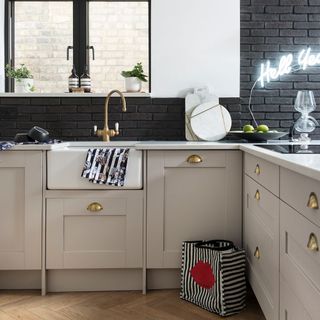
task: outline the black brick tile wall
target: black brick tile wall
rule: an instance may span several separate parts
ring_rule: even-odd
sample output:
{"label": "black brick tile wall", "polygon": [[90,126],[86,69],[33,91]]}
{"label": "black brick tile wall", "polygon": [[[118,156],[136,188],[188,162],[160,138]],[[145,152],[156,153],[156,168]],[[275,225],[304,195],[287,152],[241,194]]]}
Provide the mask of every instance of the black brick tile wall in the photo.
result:
{"label": "black brick tile wall", "polygon": [[[237,129],[252,121],[247,107],[251,87],[258,77],[260,63],[269,59],[275,65],[283,54],[296,53],[309,46],[315,51],[320,52],[320,0],[241,0],[241,47],[240,98],[222,98],[220,103],[227,107],[233,119],[233,128]],[[2,97],[0,101],[0,133],[1,139],[12,139],[16,133],[26,131],[33,125],[39,125],[49,130],[53,137],[65,140],[97,140],[92,131],[93,125],[103,126],[104,98],[24,98]],[[120,113],[119,99],[111,99],[109,119],[111,128],[115,122],[120,122],[121,135],[113,139],[130,140],[185,140],[184,123],[184,99],[158,98],[128,98],[128,113]],[[306,72],[300,71],[293,74],[283,76],[277,81],[273,81],[262,89],[258,85],[253,94],[252,107],[258,121],[266,124],[272,128],[289,128],[298,115],[294,111],[293,104],[297,91],[303,89],[309,89],[314,91],[318,105],[318,110],[312,114],[320,120],[320,68],[309,68]],[[314,132],[314,138],[320,139],[320,128]]]}
{"label": "black brick tile wall", "polygon": [[[290,53],[295,53],[295,59],[297,58],[296,54],[302,49],[309,47],[314,51],[320,52],[320,0],[241,0],[241,90],[240,94],[241,100],[241,125],[252,121],[247,108],[250,90],[255,80],[259,77],[260,65],[263,61],[270,60],[272,65],[277,65],[281,56]],[[315,67],[304,71],[300,71],[293,74],[283,76],[277,81],[272,81],[262,89],[257,86],[253,93],[253,100],[252,107],[259,122],[267,124],[272,128],[282,128],[287,129],[298,116],[293,107],[295,97],[298,90],[313,90],[319,107],[313,114],[315,118],[320,119],[320,67]],[[313,135],[320,140],[320,129],[316,129]]]}
{"label": "black brick tile wall", "polygon": [[[28,131],[32,126],[37,125],[48,130],[53,138],[71,141],[76,140],[97,140],[101,139],[93,135],[93,126],[97,124],[99,128],[103,128],[104,120],[104,98],[25,98],[9,97],[0,99],[0,134],[1,140],[12,140],[16,133]],[[120,101],[117,97],[110,100],[109,113],[109,126],[113,129],[115,121],[120,123],[120,135],[113,140],[185,140],[184,115],[185,99],[173,98],[147,98],[127,98],[127,113],[121,112]],[[228,107],[234,119],[234,125],[240,126],[240,106],[239,99],[227,98],[220,101]]]}

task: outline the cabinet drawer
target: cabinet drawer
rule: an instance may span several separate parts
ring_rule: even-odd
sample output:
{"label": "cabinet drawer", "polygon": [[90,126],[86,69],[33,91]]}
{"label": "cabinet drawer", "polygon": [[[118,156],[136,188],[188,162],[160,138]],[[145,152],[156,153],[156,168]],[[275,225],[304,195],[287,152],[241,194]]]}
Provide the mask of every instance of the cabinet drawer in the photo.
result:
{"label": "cabinet drawer", "polygon": [[104,215],[121,215],[125,212],[127,203],[125,198],[117,197],[103,198],[99,197],[95,198],[87,198],[69,199],[63,199],[63,210],[64,214],[71,215],[91,215],[95,214]]}
{"label": "cabinet drawer", "polygon": [[320,209],[316,205],[318,200],[320,201],[320,182],[316,180],[307,177],[286,169],[281,168],[280,173],[280,198],[289,205],[295,209],[306,217],[314,223],[320,227]]}
{"label": "cabinet drawer", "polygon": [[244,201],[246,205],[249,210],[249,214],[254,215],[264,226],[267,232],[273,235],[278,234],[279,205],[279,199],[266,189],[260,185],[251,178],[245,174],[245,197]]}
{"label": "cabinet drawer", "polygon": [[244,169],[246,174],[270,191],[275,195],[279,195],[279,166],[273,164],[260,158],[254,156],[247,153],[245,153]]}
{"label": "cabinet drawer", "polygon": [[261,307],[267,319],[274,319],[278,309],[278,299],[279,295],[278,288],[279,270],[278,249],[278,243],[276,238],[267,232],[254,213],[247,209],[244,217],[245,221],[244,228],[245,238],[244,236],[245,247],[247,254],[249,281],[253,289]]}
{"label": "cabinet drawer", "polygon": [[47,199],[47,254],[46,263],[48,269],[78,269],[111,268],[142,268],[142,234],[143,204],[141,191],[115,191],[99,197],[90,197],[86,194],[79,193],[78,197],[55,199]]}
{"label": "cabinet drawer", "polygon": [[167,167],[226,167],[226,151],[213,151],[193,150],[188,151],[164,151],[164,166]]}
{"label": "cabinet drawer", "polygon": [[[280,250],[281,268],[281,273],[292,286],[297,286],[293,288],[301,294],[303,299],[305,299],[303,291],[301,289],[308,286],[313,287],[313,291],[317,291],[320,299],[320,252],[315,247],[319,246],[320,236],[320,228],[315,225],[284,203],[281,201],[280,211],[281,251]],[[313,298],[309,298],[310,302],[311,302]],[[313,248],[309,247],[313,244]],[[320,306],[318,315],[320,314]]]}
{"label": "cabinet drawer", "polygon": [[280,320],[312,320],[310,315],[301,302],[296,296],[293,292],[288,283],[280,277]]}

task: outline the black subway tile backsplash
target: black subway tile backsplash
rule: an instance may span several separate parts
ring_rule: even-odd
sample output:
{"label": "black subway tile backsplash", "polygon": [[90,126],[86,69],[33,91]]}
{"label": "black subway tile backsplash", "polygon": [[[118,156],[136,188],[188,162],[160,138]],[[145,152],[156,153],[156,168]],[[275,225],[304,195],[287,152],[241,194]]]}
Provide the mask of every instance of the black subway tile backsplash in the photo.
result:
{"label": "black subway tile backsplash", "polygon": [[[64,97],[60,98],[40,97],[18,99],[14,97],[0,99],[0,129],[1,139],[12,139],[16,133],[26,131],[34,125],[38,125],[49,130],[53,138],[65,140],[100,140],[93,135],[93,125],[103,128],[104,120],[104,98],[68,98]],[[120,122],[120,135],[114,140],[185,140],[185,126],[184,118],[185,100],[180,98],[158,98],[154,99],[148,98],[127,98],[127,113],[121,112],[120,98],[111,98],[109,109],[109,127],[114,127],[115,122]],[[241,107],[239,98],[222,98],[220,102],[228,108],[234,118],[234,128],[240,127]]]}

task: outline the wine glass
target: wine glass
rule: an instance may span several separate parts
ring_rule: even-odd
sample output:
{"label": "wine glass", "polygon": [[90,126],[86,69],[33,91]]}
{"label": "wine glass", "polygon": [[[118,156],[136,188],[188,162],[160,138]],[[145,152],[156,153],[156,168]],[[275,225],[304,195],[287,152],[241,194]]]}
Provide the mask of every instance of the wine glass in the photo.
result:
{"label": "wine glass", "polygon": [[294,108],[304,116],[306,116],[310,113],[316,109],[316,104],[313,92],[311,91],[306,91],[302,90],[304,91],[298,91],[297,96],[295,102]]}
{"label": "wine glass", "polygon": [[311,91],[298,91],[294,107],[297,111],[301,113],[301,117],[295,122],[294,127],[295,130],[301,133],[298,141],[307,142],[311,140],[308,135],[310,132],[314,131],[319,124],[316,119],[310,116],[309,114],[316,109],[316,104],[313,92]]}

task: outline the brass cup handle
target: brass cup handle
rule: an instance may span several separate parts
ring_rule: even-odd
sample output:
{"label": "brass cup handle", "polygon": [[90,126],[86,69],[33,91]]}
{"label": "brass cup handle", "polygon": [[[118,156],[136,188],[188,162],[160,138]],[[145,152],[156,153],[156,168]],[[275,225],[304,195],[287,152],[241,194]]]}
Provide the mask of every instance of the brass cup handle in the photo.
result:
{"label": "brass cup handle", "polygon": [[254,171],[256,175],[260,175],[261,174],[261,170],[259,164],[257,164],[255,168],[255,171]]}
{"label": "brass cup handle", "polygon": [[313,192],[311,192],[309,196],[308,203],[307,202],[307,207],[311,209],[319,209],[319,206],[317,197],[315,193]]}
{"label": "brass cup handle", "polygon": [[93,212],[99,212],[103,210],[103,206],[99,203],[98,202],[94,202],[90,204],[89,204],[87,208],[88,211]]}
{"label": "brass cup handle", "polygon": [[254,252],[254,257],[258,259],[259,260],[261,256],[259,247],[257,246]]}
{"label": "brass cup handle", "polygon": [[307,248],[312,251],[315,252],[319,251],[319,246],[317,238],[315,234],[313,233],[311,233],[309,237],[308,244],[307,243]]}
{"label": "brass cup handle", "polygon": [[197,155],[191,155],[187,158],[187,162],[191,164],[197,164],[203,162],[203,158],[202,160],[201,156]]}
{"label": "brass cup handle", "polygon": [[259,190],[257,190],[254,197],[258,202],[261,198],[261,195]]}

